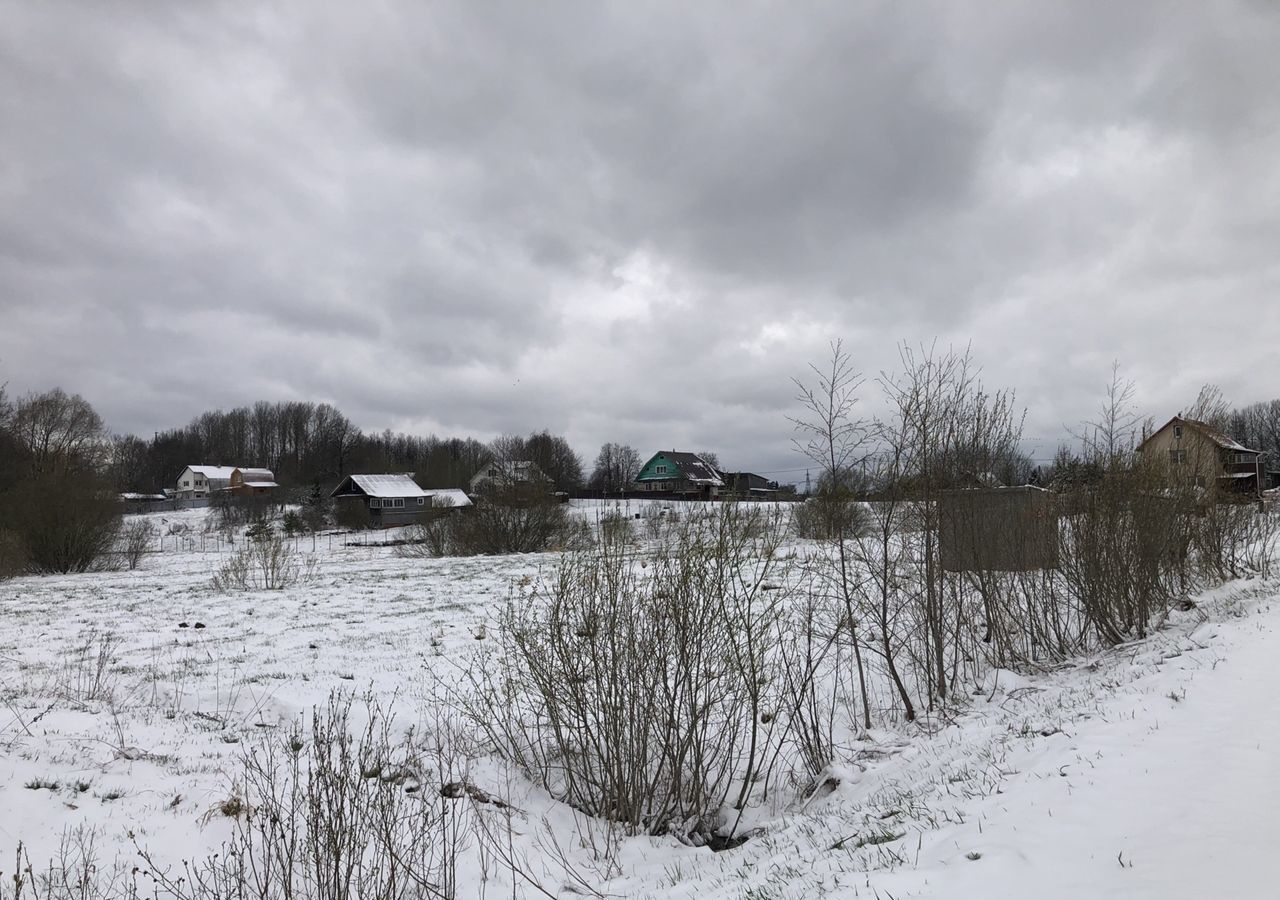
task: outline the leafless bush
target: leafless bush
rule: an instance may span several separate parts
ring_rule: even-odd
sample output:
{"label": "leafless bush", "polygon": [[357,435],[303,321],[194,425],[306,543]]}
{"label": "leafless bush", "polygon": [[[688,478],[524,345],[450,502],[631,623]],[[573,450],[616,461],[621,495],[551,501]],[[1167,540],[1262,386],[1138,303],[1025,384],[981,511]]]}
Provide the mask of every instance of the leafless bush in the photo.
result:
{"label": "leafless bush", "polygon": [[1183,558],[1181,531],[1183,523],[1176,500],[1156,492],[1137,472],[1126,475],[1116,471],[1086,498],[1079,513],[1063,519],[1061,569],[1065,582],[1100,639],[1109,645],[1146,635],[1154,618],[1163,616],[1174,597]]}
{"label": "leafless bush", "polygon": [[[359,717],[353,716],[351,697],[332,696],[327,706],[314,710],[309,735],[296,728],[282,738],[267,737],[248,750],[242,760],[241,778],[232,791],[234,802],[215,805],[209,815],[232,818],[232,836],[221,852],[174,869],[166,866],[145,848],[138,849],[162,895],[184,900],[271,898],[306,900],[345,900],[352,897],[392,900],[413,897],[455,897],[455,859],[469,832],[455,821],[467,810],[442,799],[442,778],[454,771],[425,756],[412,735],[396,741],[391,717],[369,698]],[[351,733],[356,717],[366,721],[357,734]]]}
{"label": "leafless bush", "polygon": [[113,633],[90,630],[82,635],[80,642],[74,645],[64,662],[59,684],[59,693],[75,702],[87,702],[110,699],[115,679],[115,669],[119,661],[118,650],[123,640]]}
{"label": "leafless bush", "polygon": [[337,527],[347,530],[366,530],[372,526],[372,516],[362,499],[356,497],[338,498],[334,507],[334,519]]}
{"label": "leafless bush", "polygon": [[25,549],[19,536],[10,530],[0,528],[0,581],[20,574],[27,568]]}
{"label": "leafless bush", "polygon": [[838,539],[843,535],[847,540],[865,532],[870,524],[865,506],[847,497],[834,496],[830,494],[818,494],[800,503],[794,504],[791,526],[798,537],[826,541]]}
{"label": "leafless bush", "polygon": [[5,495],[0,510],[0,522],[20,545],[26,571],[37,574],[84,572],[103,567],[110,558],[120,525],[120,505],[100,479],[87,473],[61,477],[47,475],[21,482]]}
{"label": "leafless bush", "polygon": [[150,892],[139,888],[136,875],[119,862],[111,864],[102,859],[97,848],[97,831],[84,826],[63,831],[57,853],[43,869],[36,869],[21,841],[16,848],[14,870],[0,878],[0,900],[136,900],[149,896]]}
{"label": "leafless bush", "polygon": [[213,578],[213,588],[220,591],[242,590],[279,590],[298,582],[302,567],[299,556],[288,542],[277,535],[271,534],[249,542],[225,561]]}
{"label": "leafless bush", "polygon": [[635,565],[616,542],[603,541],[595,551],[566,558],[552,582],[510,603],[501,621],[497,657],[479,659],[471,671],[473,691],[465,702],[466,711],[500,755],[522,768],[559,798],[582,812],[621,823],[631,832],[672,833],[694,839],[724,825],[715,815],[727,801],[741,810],[754,784],[767,782],[785,704],[774,651],[784,608],[781,591],[771,590],[772,550],[766,539],[747,537],[746,514],[726,505],[718,512],[718,527],[688,526],[673,547],[655,551]]}
{"label": "leafless bush", "polygon": [[407,529],[407,543],[397,547],[397,554],[403,557],[441,557],[451,555],[453,544],[453,524],[448,515],[432,516]]}
{"label": "leafless bush", "polygon": [[601,540],[618,545],[624,545],[629,543],[633,540],[634,534],[632,519],[623,513],[615,511],[610,511],[600,516],[598,526]]}
{"label": "leafless bush", "polygon": [[1280,538],[1280,517],[1275,510],[1265,509],[1258,511],[1248,519],[1244,532],[1243,544],[1239,557],[1244,570],[1265,578],[1270,576]]}
{"label": "leafless bush", "polygon": [[481,555],[541,552],[566,546],[573,536],[565,506],[536,487],[514,486],[497,486],[482,492],[475,499],[474,505],[450,520],[451,528],[452,552],[457,555]]}
{"label": "leafless bush", "polygon": [[215,530],[226,532],[233,532],[246,525],[267,522],[280,512],[282,505],[279,500],[268,495],[241,496],[226,492],[220,492],[213,495],[213,507],[215,511]]}
{"label": "leafless bush", "polygon": [[1230,499],[1236,502],[1219,502],[1208,504],[1189,524],[1189,542],[1200,568],[1221,580],[1269,572],[1276,541],[1276,521],[1273,515],[1261,511],[1256,503]]}
{"label": "leafless bush", "polygon": [[152,524],[143,520],[134,520],[121,529],[120,548],[129,570],[136,570],[155,535],[155,529]]}

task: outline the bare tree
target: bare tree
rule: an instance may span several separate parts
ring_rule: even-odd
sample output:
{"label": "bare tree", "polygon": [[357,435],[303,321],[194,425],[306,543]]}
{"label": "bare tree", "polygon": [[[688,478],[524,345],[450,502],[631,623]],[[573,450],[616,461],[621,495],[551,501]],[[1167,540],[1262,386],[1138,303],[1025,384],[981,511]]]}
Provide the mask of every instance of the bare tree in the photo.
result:
{"label": "bare tree", "polygon": [[1130,461],[1137,445],[1140,433],[1145,423],[1134,405],[1135,387],[1134,381],[1120,377],[1120,363],[1114,360],[1111,371],[1111,378],[1106,388],[1106,396],[1097,418],[1087,422],[1073,434],[1083,445],[1085,459],[1105,468],[1123,465]]}
{"label": "bare tree", "polygon": [[79,395],[68,395],[59,387],[41,394],[30,394],[19,401],[12,416],[11,431],[27,455],[32,475],[65,474],[72,471],[92,469],[101,462],[106,440],[106,432],[102,419],[87,401]]}
{"label": "bare tree", "polygon": [[642,462],[637,451],[629,445],[608,442],[602,445],[596,459],[589,483],[593,489],[605,491],[622,491],[628,489],[642,466]]}
{"label": "bare tree", "polygon": [[1201,388],[1194,403],[1185,413],[1184,417],[1204,424],[1225,435],[1230,429],[1230,407],[1218,386],[1211,384],[1205,384]]}
{"label": "bare tree", "polygon": [[545,430],[531,435],[524,442],[525,458],[535,464],[551,481],[556,490],[567,492],[581,487],[584,480],[582,461],[564,437],[551,434]]}
{"label": "bare tree", "polygon": [[[803,412],[791,420],[798,434],[794,441],[796,448],[821,467],[830,484],[837,486],[844,482],[844,477],[853,467],[866,434],[866,425],[852,414],[858,401],[857,393],[864,381],[838,339],[831,343],[829,361],[821,368],[811,364],[812,385],[793,378]],[[860,693],[863,727],[871,728],[869,697],[854,596],[854,579],[850,563],[844,517],[837,517],[837,526],[831,538],[837,566],[835,581],[851,635]]]}

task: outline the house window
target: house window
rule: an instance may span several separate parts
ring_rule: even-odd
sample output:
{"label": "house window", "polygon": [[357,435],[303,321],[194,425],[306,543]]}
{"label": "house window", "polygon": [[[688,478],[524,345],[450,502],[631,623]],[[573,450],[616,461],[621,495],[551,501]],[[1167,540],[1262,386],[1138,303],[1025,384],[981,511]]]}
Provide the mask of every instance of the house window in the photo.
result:
{"label": "house window", "polygon": [[1186,461],[1186,450],[1175,449],[1169,451],[1170,457],[1170,461],[1173,463],[1182,463]]}
{"label": "house window", "polygon": [[667,473],[667,465],[656,465],[655,468],[655,474],[662,475]]}
{"label": "house window", "polygon": [[417,498],[417,504],[421,506],[422,505],[424,505],[425,498],[421,497]]}
{"label": "house window", "polygon": [[371,498],[369,501],[369,507],[372,509],[380,509],[382,505],[381,499],[377,498]]}
{"label": "house window", "polygon": [[190,486],[190,481],[185,479],[182,483],[182,487],[185,488],[189,488]]}
{"label": "house window", "polygon": [[1174,425],[1174,435],[1175,439],[1180,439],[1182,436],[1182,425]]}

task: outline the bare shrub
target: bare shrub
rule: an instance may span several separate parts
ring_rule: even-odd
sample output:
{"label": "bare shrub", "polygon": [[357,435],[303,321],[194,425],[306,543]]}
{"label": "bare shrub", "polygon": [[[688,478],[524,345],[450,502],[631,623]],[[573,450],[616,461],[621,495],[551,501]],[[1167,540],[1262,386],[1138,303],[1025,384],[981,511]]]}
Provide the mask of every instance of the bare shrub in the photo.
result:
{"label": "bare shrub", "polygon": [[242,590],[280,590],[299,581],[302,566],[299,555],[288,542],[277,535],[270,535],[252,541],[226,559],[213,579],[213,587],[220,591]]}
{"label": "bare shrub", "polygon": [[155,536],[155,527],[150,523],[143,520],[134,520],[121,529],[120,544],[120,549],[129,570],[136,570],[139,566],[143,557]]}
{"label": "bare shrub", "polygon": [[630,833],[672,833],[692,840],[726,826],[716,815],[726,803],[742,810],[754,785],[768,783],[785,704],[774,649],[783,618],[784,594],[768,581],[774,560],[769,537],[749,538],[748,514],[725,504],[712,522],[689,525],[671,548],[655,550],[638,566],[616,542],[604,541],[593,551],[566,558],[553,580],[509,604],[501,620],[496,658],[480,658],[470,671],[473,690],[463,703],[469,716],[501,756],[520,766],[554,795],[584,813],[622,823]]}
{"label": "bare shrub", "polygon": [[112,632],[102,633],[91,630],[83,634],[80,642],[73,647],[64,663],[59,682],[59,693],[74,702],[87,702],[111,699],[115,680],[115,670],[119,660],[119,650],[122,640]]}
{"label": "bare shrub", "polygon": [[616,511],[609,511],[599,517],[598,528],[601,540],[607,542],[619,545],[631,543],[634,538],[634,530],[632,517]]}
{"label": "bare shrub", "polygon": [[1201,568],[1220,579],[1229,579],[1269,572],[1276,543],[1276,521],[1274,516],[1261,511],[1258,504],[1234,498],[1215,498],[1220,501],[1206,505],[1189,524],[1190,546]]}
{"label": "bare shrub", "polygon": [[870,525],[868,514],[864,505],[850,498],[826,493],[820,493],[794,505],[792,517],[792,527],[795,534],[801,538],[824,541],[839,539],[841,535],[850,538],[865,533]]}
{"label": "bare shrub", "polygon": [[444,557],[452,554],[454,543],[454,524],[448,516],[433,516],[410,527],[406,532],[406,543],[396,548],[397,554],[403,557]]}
{"label": "bare shrub", "polygon": [[26,569],[27,563],[25,549],[19,536],[10,530],[0,528],[0,581],[20,574]]}
{"label": "bare shrub", "polygon": [[36,574],[84,572],[105,566],[114,548],[121,518],[118,500],[96,476],[81,473],[64,476],[45,475],[20,482],[5,496],[0,515],[3,525],[20,544],[26,571]]}
{"label": "bare shrub", "polygon": [[406,557],[440,557],[453,554],[456,542],[455,533],[456,522],[451,500],[446,499],[439,505],[433,505],[422,513],[417,524],[407,529],[407,542],[396,549],[399,555]]}
{"label": "bare shrub", "polygon": [[372,516],[362,499],[357,497],[338,498],[334,506],[334,520],[337,527],[346,530],[366,530],[372,527]]}
{"label": "bare shrub", "polygon": [[1178,591],[1185,551],[1183,537],[1185,514],[1177,498],[1166,495],[1141,469],[1114,470],[1078,504],[1078,511],[1062,520],[1061,572],[1067,586],[1100,640],[1109,645],[1146,635],[1153,623],[1164,615]]}
{"label": "bare shrub", "polygon": [[268,522],[281,511],[282,505],[279,500],[269,495],[239,496],[226,491],[213,494],[212,506],[215,511],[214,523],[215,530],[230,533],[244,526]]}
{"label": "bare shrub", "polygon": [[[397,900],[407,897],[454,897],[456,885],[456,857],[468,833],[455,820],[466,813],[441,799],[442,777],[457,776],[452,769],[425,755],[411,737],[396,741],[392,718],[369,697],[359,715],[352,715],[352,697],[334,695],[326,707],[313,710],[309,735],[296,728],[283,737],[266,737],[245,752],[231,808],[214,807],[211,814],[232,819],[232,836],[221,852],[174,869],[165,866],[146,848],[138,848],[160,890],[180,900],[212,900],[218,898],[298,898],[302,900],[344,900],[351,897]],[[357,720],[365,722],[355,734],[351,731]]]}
{"label": "bare shrub", "polygon": [[565,506],[537,486],[505,485],[499,482],[477,494],[473,506],[451,519],[452,553],[459,555],[484,555],[541,552],[565,546],[571,537],[570,523]]}
{"label": "bare shrub", "polygon": [[36,870],[22,842],[17,845],[13,873],[6,873],[0,884],[0,900],[137,900],[151,895],[150,891],[139,887],[136,869],[132,874],[120,860],[111,865],[101,858],[97,845],[98,830],[82,825],[64,830],[56,854],[43,869]]}

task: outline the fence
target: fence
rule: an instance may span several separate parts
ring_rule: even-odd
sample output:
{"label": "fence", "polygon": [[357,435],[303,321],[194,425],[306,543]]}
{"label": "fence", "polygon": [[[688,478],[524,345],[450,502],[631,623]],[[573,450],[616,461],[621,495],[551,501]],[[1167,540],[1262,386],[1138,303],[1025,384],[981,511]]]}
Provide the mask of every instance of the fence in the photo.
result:
{"label": "fence", "polygon": [[[314,552],[349,546],[362,547],[391,547],[404,543],[404,538],[400,536],[397,528],[365,531],[302,533],[294,535],[279,535],[279,539],[299,552]],[[242,536],[233,538],[219,532],[193,534],[169,534],[157,535],[149,540],[145,553],[171,553],[175,552],[208,554],[235,553],[251,543],[251,539]]]}

